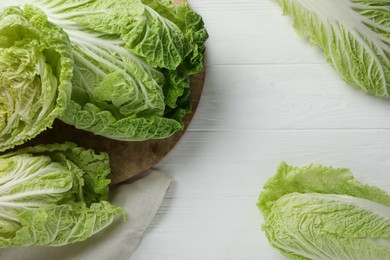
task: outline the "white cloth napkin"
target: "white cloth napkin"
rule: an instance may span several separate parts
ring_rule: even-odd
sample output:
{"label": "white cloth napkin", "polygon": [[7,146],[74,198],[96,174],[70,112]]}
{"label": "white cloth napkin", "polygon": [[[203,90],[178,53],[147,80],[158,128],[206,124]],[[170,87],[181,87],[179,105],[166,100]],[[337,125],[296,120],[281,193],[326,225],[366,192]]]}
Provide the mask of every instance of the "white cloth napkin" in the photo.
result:
{"label": "white cloth napkin", "polygon": [[128,215],[128,219],[125,223],[122,217],[118,218],[108,227],[85,241],[59,247],[28,247],[4,249],[0,249],[0,260],[90,260],[120,260],[124,259],[128,260],[138,245],[145,230],[151,222],[161,204],[166,193],[172,181],[172,178],[162,173],[155,170],[150,170],[145,176],[131,183],[123,183],[112,189],[110,196],[110,201],[115,205],[125,208]]}

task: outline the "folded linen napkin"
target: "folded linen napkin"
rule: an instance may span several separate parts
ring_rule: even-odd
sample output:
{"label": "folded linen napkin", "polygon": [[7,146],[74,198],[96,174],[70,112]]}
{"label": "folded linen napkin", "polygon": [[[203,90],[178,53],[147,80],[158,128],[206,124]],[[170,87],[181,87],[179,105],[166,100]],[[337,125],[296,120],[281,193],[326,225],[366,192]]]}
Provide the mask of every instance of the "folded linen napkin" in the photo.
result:
{"label": "folded linen napkin", "polygon": [[18,248],[0,249],[0,259],[5,260],[72,260],[87,260],[91,259],[96,260],[116,260],[129,259],[139,243],[145,230],[151,222],[161,204],[166,193],[172,181],[172,178],[156,170],[149,170],[135,181],[121,184],[113,188],[110,193],[110,202],[125,209],[128,215],[128,219],[125,223],[122,218],[117,218],[110,226],[86,240],[81,242],[59,247],[26,247]]}

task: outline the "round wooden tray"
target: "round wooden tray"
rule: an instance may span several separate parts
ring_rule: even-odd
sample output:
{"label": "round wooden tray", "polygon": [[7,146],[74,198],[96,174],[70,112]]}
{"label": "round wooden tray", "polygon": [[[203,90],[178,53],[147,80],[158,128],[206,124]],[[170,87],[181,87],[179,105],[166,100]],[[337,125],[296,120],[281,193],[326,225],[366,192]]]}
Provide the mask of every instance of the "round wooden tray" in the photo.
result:
{"label": "round wooden tray", "polygon": [[80,146],[92,149],[98,152],[108,152],[110,159],[111,173],[110,177],[114,185],[139,175],[144,171],[152,167],[162,159],[175,145],[184,133],[190,123],[197,108],[203,88],[205,77],[205,68],[198,74],[190,78],[190,87],[191,91],[190,98],[192,106],[192,112],[183,118],[185,129],[168,138],[159,140],[151,140],[139,142],[134,142],[118,141],[95,135],[91,133],[77,129],[72,126],[65,124],[58,120],[55,121],[52,128],[44,132],[25,145],[33,145],[45,143],[62,143],[68,141],[76,143]]}

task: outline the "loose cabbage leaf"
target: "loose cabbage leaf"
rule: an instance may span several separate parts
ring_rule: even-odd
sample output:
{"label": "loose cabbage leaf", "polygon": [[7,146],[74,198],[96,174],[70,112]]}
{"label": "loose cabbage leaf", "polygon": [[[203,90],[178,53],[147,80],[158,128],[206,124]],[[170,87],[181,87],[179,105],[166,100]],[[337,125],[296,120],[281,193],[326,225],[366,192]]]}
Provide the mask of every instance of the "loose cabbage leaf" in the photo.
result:
{"label": "loose cabbage leaf", "polygon": [[35,246],[58,246],[84,240],[103,229],[111,223],[116,215],[124,213],[123,209],[117,207],[106,201],[110,181],[107,177],[110,171],[107,154],[96,155],[93,151],[84,149],[70,143],[63,144],[43,145],[30,147],[0,156],[0,247]]}
{"label": "loose cabbage leaf", "polygon": [[345,81],[350,84],[357,87],[364,92],[371,93],[380,96],[390,96],[390,4],[388,0],[340,0],[336,1],[328,0],[277,0],[282,5],[284,13],[292,17],[294,26],[298,33],[304,37],[309,39],[313,45],[318,45],[324,52],[329,63],[331,63]]}
{"label": "loose cabbage leaf", "polygon": [[201,17],[190,9],[187,4],[176,5],[169,0],[120,0],[116,1],[98,0],[56,0],[52,1],[42,0],[17,0],[2,4],[31,4],[40,8],[48,17],[49,21],[64,29],[68,36],[72,45],[75,66],[74,70],[72,99],[65,112],[60,119],[79,128],[114,139],[123,140],[140,140],[166,138],[183,128],[182,117],[190,111],[189,94],[189,76],[199,72],[203,65],[205,42],[208,36]]}
{"label": "loose cabbage leaf", "polygon": [[292,259],[390,259],[390,196],[384,191],[376,187],[362,184],[356,180],[348,169],[338,169],[316,165],[299,168],[282,163],[277,172],[264,186],[259,199],[258,206],[263,211],[265,218],[265,223],[262,228],[272,246],[280,250],[284,254]]}
{"label": "loose cabbage leaf", "polygon": [[71,81],[73,74],[73,62],[71,46],[68,37],[61,28],[47,21],[46,15],[37,8],[27,5],[23,7],[8,7],[0,9],[0,140],[0,152],[10,148],[32,138],[47,128],[51,126],[55,118],[62,114],[70,100],[71,92]]}

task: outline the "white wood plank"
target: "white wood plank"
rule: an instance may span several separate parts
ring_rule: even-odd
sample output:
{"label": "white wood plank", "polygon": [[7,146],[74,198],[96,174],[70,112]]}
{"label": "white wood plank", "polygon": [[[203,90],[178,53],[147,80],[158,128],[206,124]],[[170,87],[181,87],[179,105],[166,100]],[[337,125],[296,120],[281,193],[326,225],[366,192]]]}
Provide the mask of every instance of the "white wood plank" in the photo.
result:
{"label": "white wood plank", "polygon": [[198,110],[190,127],[190,131],[209,130],[247,130],[270,129],[349,129],[390,128],[390,100],[367,95],[355,88],[346,84],[328,64],[304,65],[271,65],[235,66],[207,66],[207,75],[204,90]]}
{"label": "white wood plank", "polygon": [[[390,192],[390,130],[372,130],[272,130],[250,131],[213,131],[187,132],[175,148],[158,166],[161,170],[172,173],[180,186],[184,187],[182,195],[190,193],[200,195],[206,189],[212,190],[217,181],[229,183],[233,186],[242,183],[257,188],[250,193],[234,194],[241,196],[251,196],[264,181],[274,173],[279,163],[284,160],[288,163],[296,165],[305,165],[311,163],[321,163],[338,167],[346,167],[351,168],[356,176],[365,182],[382,187]],[[248,181],[242,176],[265,176],[256,182]],[[245,164],[252,167],[243,172],[239,170],[245,168]],[[220,192],[231,192],[231,188],[225,190],[216,189]]]}
{"label": "white wood plank", "polygon": [[250,64],[321,63],[326,63],[321,50],[313,47],[303,39],[297,35],[294,29],[290,18],[282,15],[282,10],[275,0],[248,0],[244,1],[230,0],[195,0],[190,2],[193,9],[203,16],[207,28],[210,35],[210,39],[207,43],[207,63],[212,65],[219,64]]}

